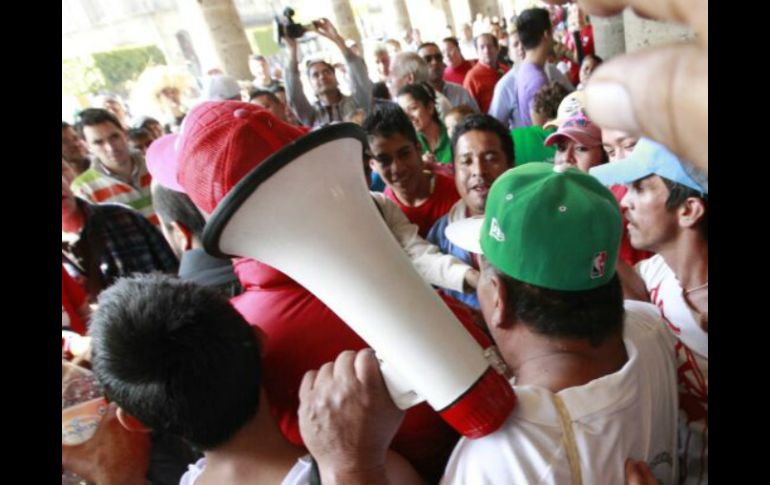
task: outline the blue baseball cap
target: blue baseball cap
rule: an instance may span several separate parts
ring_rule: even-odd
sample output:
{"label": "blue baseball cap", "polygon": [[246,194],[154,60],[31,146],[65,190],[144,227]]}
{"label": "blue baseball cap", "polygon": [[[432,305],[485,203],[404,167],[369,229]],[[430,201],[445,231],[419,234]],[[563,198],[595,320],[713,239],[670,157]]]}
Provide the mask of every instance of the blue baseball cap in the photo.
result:
{"label": "blue baseball cap", "polygon": [[618,184],[628,184],[651,175],[657,175],[690,188],[703,194],[708,194],[708,184],[706,175],[698,176],[699,182],[691,175],[697,169],[684,163],[664,146],[647,138],[640,138],[630,156],[625,159],[590,168],[589,173],[608,186]]}

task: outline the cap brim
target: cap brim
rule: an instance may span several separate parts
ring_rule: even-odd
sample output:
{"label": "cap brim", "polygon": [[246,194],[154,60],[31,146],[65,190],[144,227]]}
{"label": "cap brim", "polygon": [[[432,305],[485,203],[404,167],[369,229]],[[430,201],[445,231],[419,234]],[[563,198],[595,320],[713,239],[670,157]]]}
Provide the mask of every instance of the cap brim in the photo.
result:
{"label": "cap brim", "polygon": [[545,122],[543,126],[544,129],[553,128],[558,128],[566,120],[557,118],[553,120]]}
{"label": "cap brim", "polygon": [[178,138],[178,134],[169,134],[161,137],[154,141],[147,150],[146,157],[147,167],[153,179],[160,185],[168,189],[180,192],[187,193],[177,180],[178,162],[178,153],[176,145]]}
{"label": "cap brim", "polygon": [[603,184],[607,186],[622,184],[628,184],[653,174],[653,173],[646,161],[638,158],[630,158],[593,167],[588,172]]}
{"label": "cap brim", "polygon": [[582,130],[578,130],[567,128],[566,129],[560,130],[548,136],[544,142],[544,146],[549,146],[555,143],[560,137],[564,137],[577,143],[589,147],[593,147],[601,145],[601,140],[591,136]]}
{"label": "cap brim", "polygon": [[460,220],[452,223],[447,226],[445,230],[445,236],[455,245],[467,251],[478,254],[484,254],[480,245],[480,239],[481,231],[484,220],[483,216],[478,216]]}

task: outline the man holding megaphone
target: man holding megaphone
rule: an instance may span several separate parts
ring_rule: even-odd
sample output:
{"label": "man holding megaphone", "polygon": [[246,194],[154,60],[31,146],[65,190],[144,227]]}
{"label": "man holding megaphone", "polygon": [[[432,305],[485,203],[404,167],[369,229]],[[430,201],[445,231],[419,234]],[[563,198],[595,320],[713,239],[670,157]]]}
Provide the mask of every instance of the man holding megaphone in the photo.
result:
{"label": "man holding megaphone", "polygon": [[[676,444],[677,394],[674,349],[656,306],[634,301],[624,301],[615,268],[621,232],[621,214],[612,194],[593,177],[577,170],[545,163],[531,163],[505,172],[491,186],[483,218],[469,218],[450,225],[446,232],[453,243],[484,256],[478,290],[482,313],[502,356],[515,375],[513,382],[519,404],[500,430],[476,440],[462,439],[454,450],[441,484],[498,484],[529,483],[552,484],[625,484],[624,465],[627,458],[646,461],[659,483],[676,483],[678,465]],[[384,453],[401,413],[391,402],[371,354],[344,352],[334,361],[306,374],[300,389],[300,427],[307,446],[319,465],[323,484],[385,484]]]}
{"label": "man holding megaphone", "polygon": [[[309,256],[299,267],[321,274],[325,287],[364,310],[354,322],[375,327],[389,307],[401,306],[408,316],[425,298],[406,289],[405,298],[383,306],[379,292],[404,289],[403,276],[415,278],[434,301],[426,307],[444,313],[450,329],[439,336],[449,340],[442,348],[462,365],[453,349],[451,334],[478,350],[481,371],[488,366],[480,352],[492,345],[463,308],[447,299],[442,301],[413,268],[372,201],[363,174],[361,139],[366,136],[355,124],[337,125],[303,136],[305,132],[278,120],[268,111],[243,102],[204,102],[190,111],[176,140],[171,139],[170,153],[178,164],[176,180],[208,221],[203,240],[207,251],[211,253],[207,235],[227,204],[250,177],[277,160],[291,161],[291,156],[277,156],[320,140],[321,155],[314,155],[308,168],[296,161],[272,174],[275,179],[297,165],[299,177],[286,184],[277,184],[276,198],[256,205],[265,212],[257,216],[246,209],[244,218],[227,223],[246,245],[273,244],[293,262]],[[246,291],[231,301],[250,324],[260,327],[266,336],[264,347],[265,393],[283,436],[295,445],[302,446],[297,413],[299,384],[305,372],[335,358],[341,351],[367,348],[367,343],[338,316],[339,309],[332,310],[286,272],[275,269],[273,260],[253,257],[234,259],[234,271]],[[414,465],[424,478],[433,481],[437,480],[459,435],[425,402],[409,409],[391,447]],[[353,205],[368,211],[366,218],[351,220],[333,210],[318,208],[325,202],[308,193],[321,190],[332,200],[345,199],[348,188],[362,196]],[[473,432],[486,432],[504,420],[514,402],[508,385],[498,412],[484,415],[480,421],[469,421]],[[411,334],[424,332],[427,319],[407,318],[401,331],[390,335],[397,343],[390,351],[402,354]],[[372,244],[355,251],[349,250],[350,231],[373,232]],[[364,273],[354,277],[326,261],[339,257],[345,260],[363,260],[361,264],[352,265]],[[319,222],[321,227],[343,223],[342,229],[333,231],[333,241],[323,241],[308,227]],[[341,140],[350,151],[340,152],[333,135],[330,143],[323,143],[323,134],[341,132],[361,137]],[[341,288],[352,283],[353,287],[366,286],[375,290],[361,297]],[[450,406],[449,417],[477,417],[473,412]],[[287,216],[283,209],[294,209],[303,198],[307,203],[296,216]],[[480,382],[496,385],[496,372],[489,370]],[[259,221],[268,223],[264,230],[251,234],[250,224]],[[296,238],[282,238],[281,231],[296,231]],[[269,184],[254,191],[257,195],[270,192]],[[384,261],[384,270],[374,273],[372,267]],[[382,238],[388,249],[397,254],[383,255]],[[333,252],[320,254],[320,246],[331,246]],[[392,271],[391,263],[406,264]],[[447,366],[433,366],[446,373]],[[430,366],[432,359],[421,359]],[[476,401],[465,401],[467,408]],[[351,205],[342,203],[341,210]]]}

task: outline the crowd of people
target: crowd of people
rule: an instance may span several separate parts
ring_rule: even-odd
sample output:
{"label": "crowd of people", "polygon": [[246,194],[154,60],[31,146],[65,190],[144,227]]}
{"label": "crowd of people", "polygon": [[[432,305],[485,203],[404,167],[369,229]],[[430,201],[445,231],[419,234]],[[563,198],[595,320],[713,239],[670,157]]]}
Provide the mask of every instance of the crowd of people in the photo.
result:
{"label": "crowd of people", "polygon": [[[302,57],[298,39],[284,38],[285,66],[258,54],[248,58],[254,81],[238,81],[214,69],[200,81],[199,99],[188,104],[179,84],[159,85],[154,95],[165,116],[143,114],[114,96],[103,97],[62,126],[62,331],[83,337],[84,346],[76,353],[62,342],[63,388],[68,384],[67,360],[93,371],[109,407],[84,443],[62,446],[62,474],[89,483],[280,483],[285,484],[554,483],[708,483],[708,163],[700,147],[670,142],[674,122],[661,127],[634,113],[637,128],[613,122],[596,102],[591,77],[601,75],[603,60],[595,54],[590,19],[577,3],[563,7],[529,8],[509,20],[478,17],[459,36],[423,41],[417,28],[405,39],[384,39],[361,46],[346,40],[327,18],[314,22],[316,34],[331,41],[333,55]],[[204,249],[203,234],[208,220],[235,185],[277,151],[336,123],[354,123],[365,137],[361,174],[379,214],[415,269],[477,343],[496,346],[517,400],[514,410],[498,430],[476,440],[461,436],[426,402],[402,411],[393,403],[372,349],[337,314],[295,280],[260,260],[216,257]]]}

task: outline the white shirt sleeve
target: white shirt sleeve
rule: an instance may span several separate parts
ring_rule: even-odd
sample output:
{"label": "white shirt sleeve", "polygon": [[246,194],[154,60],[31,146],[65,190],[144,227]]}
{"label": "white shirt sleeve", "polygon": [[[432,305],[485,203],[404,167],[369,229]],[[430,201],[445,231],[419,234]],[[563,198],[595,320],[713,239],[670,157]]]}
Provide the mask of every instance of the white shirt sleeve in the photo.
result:
{"label": "white shirt sleeve", "polygon": [[384,217],[385,222],[399,243],[405,250],[418,273],[430,284],[457,291],[463,291],[463,285],[466,272],[472,268],[455,257],[441,252],[438,247],[418,235],[418,226],[411,223],[396,204],[381,193],[372,193],[373,198],[380,208]]}

